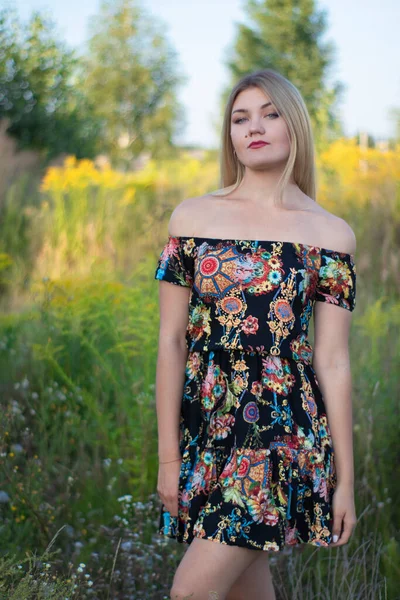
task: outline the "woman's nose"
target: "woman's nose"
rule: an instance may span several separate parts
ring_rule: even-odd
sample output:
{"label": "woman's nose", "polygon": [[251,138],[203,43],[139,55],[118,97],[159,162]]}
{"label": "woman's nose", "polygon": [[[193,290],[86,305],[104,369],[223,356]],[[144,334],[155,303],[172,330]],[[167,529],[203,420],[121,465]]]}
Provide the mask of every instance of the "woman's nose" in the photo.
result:
{"label": "woman's nose", "polygon": [[259,119],[254,119],[256,120],[251,121],[249,127],[249,133],[258,132],[262,133],[261,134],[265,133],[265,129],[263,125]]}

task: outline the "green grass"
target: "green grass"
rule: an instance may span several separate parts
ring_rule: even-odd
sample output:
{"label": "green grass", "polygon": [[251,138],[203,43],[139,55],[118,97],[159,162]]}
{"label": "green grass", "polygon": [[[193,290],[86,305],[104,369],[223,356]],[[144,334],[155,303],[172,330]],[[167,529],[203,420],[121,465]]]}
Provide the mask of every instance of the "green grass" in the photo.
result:
{"label": "green grass", "polygon": [[[172,577],[185,548],[156,534],[160,501],[155,491],[157,478],[157,434],[154,389],[158,328],[158,284],[153,277],[170,210],[155,210],[156,197],[147,208],[139,202],[140,223],[156,233],[151,240],[142,232],[127,246],[127,230],[114,240],[114,247],[103,267],[85,271],[87,259],[82,248],[71,255],[56,247],[54,256],[64,264],[59,278],[39,278],[34,258],[8,230],[9,247],[0,248],[12,261],[0,261],[3,314],[0,318],[0,365],[2,408],[0,422],[0,599],[51,598],[135,598],[168,598]],[[375,202],[343,207],[342,214],[354,227],[357,237],[357,306],[351,330],[357,525],[349,544],[335,549],[306,548],[300,553],[289,550],[270,558],[279,600],[375,600],[400,598],[400,526],[396,500],[400,496],[399,455],[398,451],[400,338],[399,261],[398,236],[400,217],[396,202]],[[23,221],[24,243],[31,238],[39,256],[41,247],[35,236],[36,212],[30,225]],[[37,232],[53,227],[49,214]],[[74,231],[79,230],[79,212],[74,211]],[[68,275],[68,256],[74,256],[74,266]],[[63,227],[54,229],[61,244]],[[115,259],[115,270],[110,269],[112,255]],[[7,222],[15,223],[15,210]],[[46,555],[50,544],[55,553]],[[101,211],[107,206],[102,196]],[[119,215],[118,227],[124,226]]]}

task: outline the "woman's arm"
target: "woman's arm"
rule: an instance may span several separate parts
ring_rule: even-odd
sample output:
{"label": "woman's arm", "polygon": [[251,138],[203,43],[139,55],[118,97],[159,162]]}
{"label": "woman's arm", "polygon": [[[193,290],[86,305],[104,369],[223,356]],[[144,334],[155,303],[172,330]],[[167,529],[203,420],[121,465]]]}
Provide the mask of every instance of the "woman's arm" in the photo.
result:
{"label": "woman's arm", "polygon": [[313,365],[324,400],[334,453],[334,461],[337,477],[337,483],[332,501],[333,513],[333,542],[331,546],[346,544],[357,522],[354,498],[354,473],[352,409],[351,389],[352,385],[348,341],[351,318],[350,312],[329,303],[315,302],[315,327]]}
{"label": "woman's arm", "polygon": [[165,281],[160,281],[159,288],[160,324],[158,347],[156,383],[156,403],[158,434],[158,456],[161,463],[180,457],[179,446],[179,426],[180,412],[185,375],[185,367],[188,354],[185,337],[189,314],[189,298],[190,288],[172,284]]}
{"label": "woman's arm", "polygon": [[315,327],[313,364],[326,407],[328,423],[330,429],[334,449],[335,463],[338,484],[344,484],[352,486],[354,482],[354,475],[352,405],[351,393],[352,387],[351,370],[348,343],[351,313],[333,305],[317,302],[315,306]]}
{"label": "woman's arm", "polygon": [[158,350],[156,384],[156,404],[158,435],[158,455],[160,463],[180,458],[179,441],[179,422],[186,361],[188,352],[187,347],[178,340],[160,336]]}

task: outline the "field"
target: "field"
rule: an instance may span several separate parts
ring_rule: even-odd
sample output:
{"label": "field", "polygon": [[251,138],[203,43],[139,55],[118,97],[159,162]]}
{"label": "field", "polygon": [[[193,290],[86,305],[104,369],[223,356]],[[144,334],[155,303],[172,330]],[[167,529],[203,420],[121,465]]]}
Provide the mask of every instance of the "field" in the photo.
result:
{"label": "field", "polygon": [[[154,387],[158,329],[158,282],[153,279],[158,256],[166,239],[169,214],[180,200],[219,188],[217,156],[210,152],[199,158],[184,153],[178,160],[148,163],[139,171],[125,174],[69,156],[62,165],[50,167],[44,174],[21,175],[9,183],[4,191],[0,232],[0,362],[1,382],[0,463],[0,599],[70,598],[166,599],[174,570],[184,549],[156,534],[160,501],[155,491],[158,469]],[[400,494],[399,396],[400,342],[400,150],[360,149],[352,140],[340,139],[318,156],[318,203],[347,220],[357,235],[357,306],[353,316],[351,338],[353,389],[357,525],[349,545],[334,549],[307,548],[300,554],[286,552],[271,559],[279,600],[375,600],[400,598],[400,513],[396,504]]]}

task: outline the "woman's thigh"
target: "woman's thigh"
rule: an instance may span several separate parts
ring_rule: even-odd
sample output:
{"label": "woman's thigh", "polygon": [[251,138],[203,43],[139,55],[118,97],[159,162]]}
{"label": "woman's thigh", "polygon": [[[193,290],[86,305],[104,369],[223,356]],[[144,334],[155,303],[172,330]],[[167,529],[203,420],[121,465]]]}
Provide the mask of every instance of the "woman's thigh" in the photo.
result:
{"label": "woman's thigh", "polygon": [[211,540],[207,540],[203,538],[194,538],[184,555],[175,573],[170,595],[172,600],[183,600],[186,596],[188,600],[224,600],[236,579],[254,562],[262,551],[236,546],[232,546]]}
{"label": "woman's thigh", "polygon": [[264,600],[276,600],[275,592],[269,562],[269,551],[263,551],[237,578],[230,589],[225,600],[247,600],[251,599]]}

